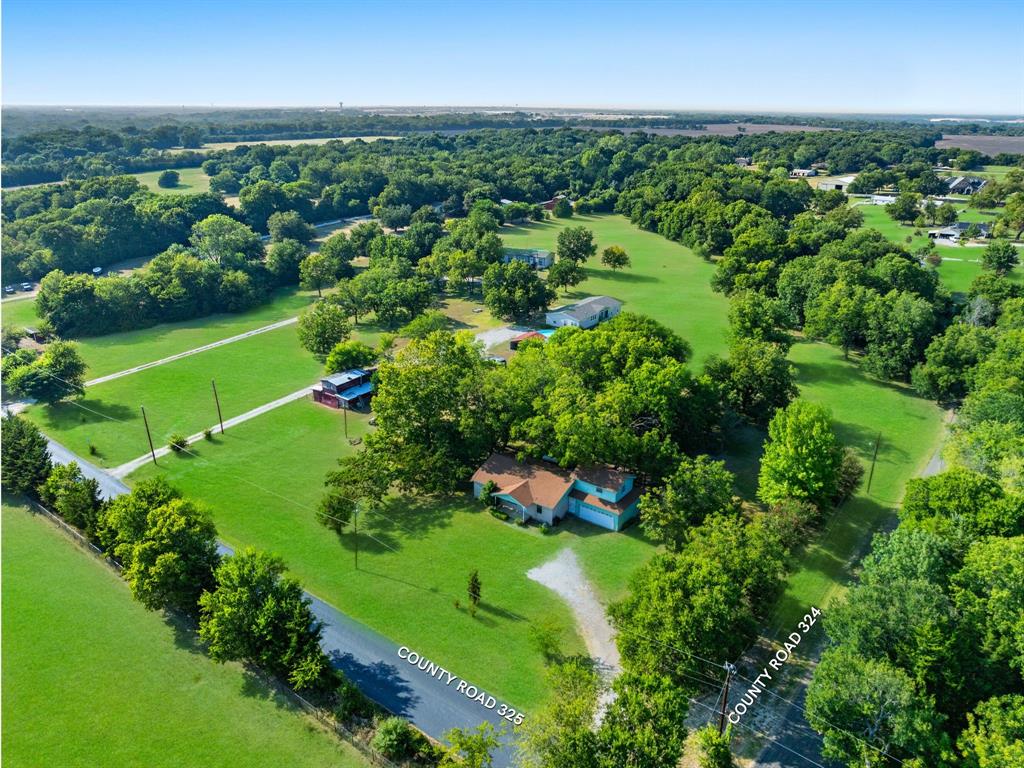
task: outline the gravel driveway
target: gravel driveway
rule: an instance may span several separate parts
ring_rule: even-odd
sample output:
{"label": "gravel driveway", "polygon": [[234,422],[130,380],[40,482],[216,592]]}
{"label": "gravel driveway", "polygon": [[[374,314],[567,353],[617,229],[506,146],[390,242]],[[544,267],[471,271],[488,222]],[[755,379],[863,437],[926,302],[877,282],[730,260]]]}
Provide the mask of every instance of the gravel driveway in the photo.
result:
{"label": "gravel driveway", "polygon": [[[574,615],[580,633],[583,638],[589,654],[596,662],[599,672],[608,685],[621,671],[621,660],[615,641],[615,631],[608,620],[605,609],[585,575],[573,550],[565,548],[552,560],[527,572],[527,577],[554,591],[568,603]],[[609,690],[599,701],[598,720],[607,705],[614,697]]]}

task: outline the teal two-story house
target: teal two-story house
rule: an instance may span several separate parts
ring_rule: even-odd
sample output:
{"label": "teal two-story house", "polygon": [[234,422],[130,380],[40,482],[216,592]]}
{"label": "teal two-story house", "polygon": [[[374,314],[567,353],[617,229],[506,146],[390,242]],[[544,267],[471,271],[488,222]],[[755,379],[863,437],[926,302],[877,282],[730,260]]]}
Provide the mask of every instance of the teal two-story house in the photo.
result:
{"label": "teal two-story house", "polygon": [[494,484],[492,495],[505,511],[525,521],[530,519],[553,525],[570,514],[606,529],[616,531],[623,530],[636,516],[641,489],[635,485],[635,475],[609,467],[579,468],[570,472],[548,462],[520,462],[508,455],[495,453],[472,476],[474,496],[480,498],[489,482]]}

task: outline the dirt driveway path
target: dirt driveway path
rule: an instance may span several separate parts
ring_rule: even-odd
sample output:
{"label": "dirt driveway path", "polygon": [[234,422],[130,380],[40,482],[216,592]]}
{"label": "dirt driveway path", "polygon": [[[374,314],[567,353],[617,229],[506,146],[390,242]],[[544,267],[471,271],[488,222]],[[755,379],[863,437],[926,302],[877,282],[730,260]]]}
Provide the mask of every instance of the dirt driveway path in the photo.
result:
{"label": "dirt driveway path", "polygon": [[[610,684],[621,672],[621,660],[615,641],[615,632],[608,619],[604,607],[586,576],[573,549],[566,548],[561,550],[555,558],[527,572],[527,577],[549,588],[565,600],[573,612],[579,632],[583,638],[589,654],[596,662],[599,672],[606,683]],[[607,705],[614,698],[609,691],[604,695],[599,703],[599,718]]]}

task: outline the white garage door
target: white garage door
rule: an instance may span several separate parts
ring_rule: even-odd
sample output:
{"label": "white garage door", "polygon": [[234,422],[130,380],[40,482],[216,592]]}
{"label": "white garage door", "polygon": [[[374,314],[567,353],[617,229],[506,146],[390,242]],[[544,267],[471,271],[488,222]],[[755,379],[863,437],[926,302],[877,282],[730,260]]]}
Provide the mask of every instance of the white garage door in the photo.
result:
{"label": "white garage door", "polygon": [[581,519],[609,530],[615,530],[614,518],[610,515],[594,508],[583,504],[579,504],[577,510],[577,514]]}

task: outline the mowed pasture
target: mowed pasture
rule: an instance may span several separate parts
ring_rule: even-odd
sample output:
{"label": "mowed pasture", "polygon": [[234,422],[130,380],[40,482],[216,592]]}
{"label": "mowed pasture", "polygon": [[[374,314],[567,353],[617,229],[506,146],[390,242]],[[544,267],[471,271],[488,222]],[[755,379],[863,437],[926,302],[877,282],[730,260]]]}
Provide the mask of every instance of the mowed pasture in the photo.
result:
{"label": "mowed pasture", "polygon": [[[199,458],[167,457],[158,468],[147,464],[128,478],[130,484],[162,471],[173,485],[209,505],[222,538],[234,546],[250,544],[279,553],[308,590],[399,643],[409,645],[462,677],[528,711],[547,697],[542,658],[529,640],[530,624],[547,618],[562,626],[563,649],[571,654],[584,650],[567,607],[554,593],[527,578],[526,571],[554,557],[564,546],[574,547],[602,595],[609,600],[622,594],[629,576],[654,550],[636,528],[619,535],[573,520],[545,536],[536,528],[522,529],[495,519],[467,494],[451,499],[393,497],[380,512],[360,516],[359,567],[355,567],[355,539],[351,531],[340,536],[317,523],[314,510],[323,492],[324,475],[336,467],[337,458],[358,449],[344,437],[344,413],[307,401],[293,403],[237,427],[213,444],[198,444]],[[468,573],[478,568],[483,586],[482,603],[475,619],[465,610]],[[356,438],[369,430],[366,416],[348,414],[349,437]]]}
{"label": "mowed pasture", "polygon": [[105,467],[113,467],[147,453],[149,448],[140,407],[144,405],[155,445],[166,445],[172,433],[194,434],[217,423],[217,413],[210,382],[215,379],[225,420],[314,383],[322,370],[321,364],[299,345],[296,325],[291,325],[87,388],[84,397],[50,406],[32,406],[25,412],[44,432],[74,451]]}
{"label": "mowed pasture", "polygon": [[[298,315],[316,299],[315,292],[287,289],[276,292],[268,303],[243,313],[214,315],[173,323],[166,323],[148,328],[94,337],[73,338],[87,367],[87,378],[91,379],[117,372],[193,349]],[[40,319],[36,313],[34,299],[4,301],[1,309],[4,325],[23,327],[37,325]]]}
{"label": "mowed pasture", "polygon": [[[867,471],[858,493],[831,516],[824,532],[815,537],[796,558],[796,564],[774,616],[772,638],[787,635],[810,606],[822,608],[844,590],[851,564],[869,541],[869,535],[890,518],[900,503],[906,483],[923,469],[941,442],[943,411],[931,401],[921,398],[907,385],[880,381],[863,373],[852,359],[845,360],[840,350],[830,345],[803,341],[794,345],[790,353],[802,397],[829,407],[840,442],[854,450]],[[870,468],[877,440],[878,448],[873,474]]]}
{"label": "mowed pasture", "polygon": [[0,321],[3,325],[23,328],[37,325],[40,319],[35,310],[35,299],[30,297],[4,299],[0,304]]}
{"label": "mowed pasture", "polygon": [[2,512],[3,534],[2,549],[4,637],[2,747],[6,764],[13,766],[93,766],[99,768],[132,765],[166,768],[189,765],[223,768],[238,766],[333,768],[361,768],[369,763],[305,716],[289,701],[235,664],[217,665],[204,654],[190,629],[136,604],[119,575],[73,543],[44,518],[32,515],[22,504],[5,500]]}
{"label": "mowed pasture", "polygon": [[242,313],[219,314],[173,323],[166,323],[148,328],[101,336],[75,339],[88,368],[87,376],[91,379],[117,372],[203,346],[299,315],[316,300],[316,292],[300,291],[293,288],[277,291],[269,302]]}
{"label": "mowed pasture", "polygon": [[161,187],[157,182],[162,170],[131,174],[151,191],[161,194],[197,194],[209,191],[210,178],[199,167],[194,168],[186,168],[170,169],[176,171],[180,177],[178,185],[174,187]]}
{"label": "mowed pasture", "polygon": [[[695,255],[690,249],[654,233],[641,230],[619,215],[593,215],[551,220],[515,227],[505,227],[499,232],[506,246],[518,248],[534,247],[555,250],[557,234],[566,226],[583,226],[593,231],[599,254],[586,263],[587,279],[567,295],[560,291],[557,304],[567,303],[592,295],[608,295],[624,302],[623,310],[645,314],[673,329],[693,345],[695,363],[700,363],[712,354],[724,354],[727,347],[726,339],[728,303],[725,297],[712,291],[709,285],[715,266]],[[620,245],[631,257],[632,267],[617,271],[606,268],[600,263],[600,252],[609,245]]]}

